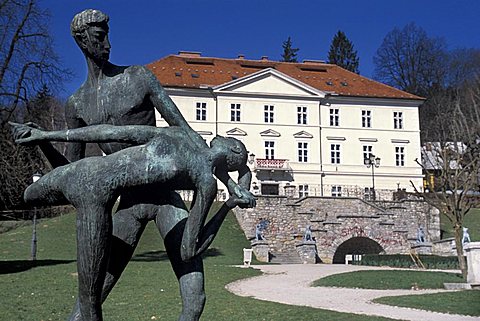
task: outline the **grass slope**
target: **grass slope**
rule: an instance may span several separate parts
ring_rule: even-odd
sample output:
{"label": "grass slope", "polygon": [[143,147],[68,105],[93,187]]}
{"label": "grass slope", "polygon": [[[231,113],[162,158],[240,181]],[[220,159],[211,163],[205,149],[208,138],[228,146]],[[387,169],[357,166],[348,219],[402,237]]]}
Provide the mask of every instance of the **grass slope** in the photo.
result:
{"label": "grass slope", "polygon": [[[75,301],[77,281],[75,256],[75,214],[41,221],[38,228],[38,261],[34,264],[29,260],[30,252],[31,226],[22,227],[0,235],[0,319],[21,321],[62,320],[66,319]],[[255,300],[250,298],[238,297],[225,290],[225,285],[235,280],[260,274],[257,270],[236,268],[230,265],[242,264],[243,257],[242,248],[250,247],[233,216],[229,215],[216,240],[209,251],[205,260],[207,303],[201,320],[262,321],[318,320],[341,321],[356,320],[360,321],[387,320],[391,319],[340,313],[317,309],[291,306]],[[153,225],[149,224],[137,249],[135,256],[104,305],[105,320],[127,321],[154,320],[177,320],[181,307],[177,283],[166,257],[162,242]]]}
{"label": "grass slope", "polygon": [[[465,217],[463,225],[469,229],[468,231],[470,235],[472,241],[480,241],[480,208],[470,209],[469,213]],[[453,225],[443,213],[440,218],[441,224],[442,238],[447,238],[454,237]]]}

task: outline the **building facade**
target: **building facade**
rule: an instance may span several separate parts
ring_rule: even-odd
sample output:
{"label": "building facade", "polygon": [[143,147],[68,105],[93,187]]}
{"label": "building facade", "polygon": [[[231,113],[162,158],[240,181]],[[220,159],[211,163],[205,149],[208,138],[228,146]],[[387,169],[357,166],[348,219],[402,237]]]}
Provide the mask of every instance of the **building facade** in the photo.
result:
{"label": "building facade", "polygon": [[[192,127],[208,142],[216,135],[235,137],[243,142],[249,151],[249,164],[254,172],[252,190],[255,194],[278,195],[292,194],[297,197],[312,196],[343,196],[388,199],[391,191],[399,189],[413,190],[412,184],[422,190],[422,171],[417,162],[421,157],[418,111],[423,99],[350,72],[336,66],[317,61],[305,61],[301,63],[290,63],[271,61],[264,57],[260,60],[248,60],[241,56],[236,59],[202,57],[199,53],[181,52],[177,55],[170,55],[148,65]],[[376,165],[367,167],[364,160],[372,155],[378,159]],[[158,115],[157,126],[167,126],[166,122]]]}

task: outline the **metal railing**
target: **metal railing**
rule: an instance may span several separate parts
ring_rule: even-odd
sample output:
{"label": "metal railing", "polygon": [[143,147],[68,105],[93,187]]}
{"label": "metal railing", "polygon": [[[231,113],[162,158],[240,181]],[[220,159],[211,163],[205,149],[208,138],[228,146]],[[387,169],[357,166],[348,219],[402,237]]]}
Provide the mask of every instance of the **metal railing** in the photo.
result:
{"label": "metal railing", "polygon": [[258,170],[291,170],[287,159],[261,159],[257,158],[255,161],[255,169]]}

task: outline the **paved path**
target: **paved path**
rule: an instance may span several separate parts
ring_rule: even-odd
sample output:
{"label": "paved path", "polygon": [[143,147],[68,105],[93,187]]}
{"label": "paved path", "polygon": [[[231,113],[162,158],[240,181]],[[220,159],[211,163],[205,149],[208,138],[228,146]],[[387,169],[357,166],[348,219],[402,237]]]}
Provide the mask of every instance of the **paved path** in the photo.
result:
{"label": "paved path", "polygon": [[326,276],[339,273],[362,270],[383,269],[387,268],[344,265],[319,264],[314,265],[268,265],[252,266],[253,268],[260,269],[264,275],[238,281],[227,285],[227,289],[236,295],[252,297],[261,300],[270,301],[293,305],[306,306],[343,312],[386,317],[403,320],[421,321],[480,321],[480,317],[473,317],[432,312],[416,309],[383,305],[371,302],[375,298],[387,296],[408,295],[418,295],[446,291],[444,290],[375,290],[326,287],[310,287],[311,282]]}

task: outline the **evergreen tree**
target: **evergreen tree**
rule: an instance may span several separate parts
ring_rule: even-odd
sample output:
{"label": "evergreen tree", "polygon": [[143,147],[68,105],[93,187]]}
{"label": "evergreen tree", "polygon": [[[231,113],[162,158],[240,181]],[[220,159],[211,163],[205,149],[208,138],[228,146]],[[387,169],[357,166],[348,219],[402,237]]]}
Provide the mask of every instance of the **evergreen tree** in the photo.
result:
{"label": "evergreen tree", "polygon": [[281,61],[286,62],[297,62],[297,58],[296,57],[299,50],[299,48],[292,48],[292,43],[290,35],[287,40],[283,42],[282,46],[283,50],[283,54],[281,55],[282,59]]}
{"label": "evergreen tree", "polygon": [[328,55],[328,63],[337,65],[345,69],[355,73],[359,74],[359,59],[352,43],[346,36],[345,33],[339,30],[334,37],[332,41]]}

